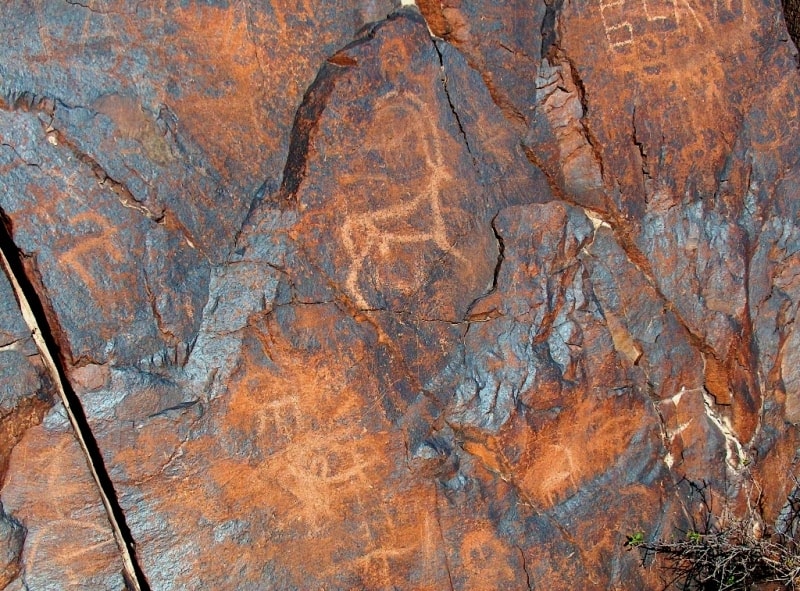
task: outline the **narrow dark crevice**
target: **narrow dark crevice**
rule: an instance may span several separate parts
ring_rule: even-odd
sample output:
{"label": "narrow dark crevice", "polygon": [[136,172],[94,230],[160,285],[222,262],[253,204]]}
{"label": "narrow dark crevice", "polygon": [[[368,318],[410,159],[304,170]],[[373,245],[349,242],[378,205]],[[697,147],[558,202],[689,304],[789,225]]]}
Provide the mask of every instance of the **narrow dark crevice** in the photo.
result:
{"label": "narrow dark crevice", "polygon": [[563,0],[545,0],[546,9],[540,32],[542,41],[541,48],[541,57],[551,59],[554,52],[559,48],[559,37],[557,29],[557,17],[563,6]]}
{"label": "narrow dark crevice", "polygon": [[643,183],[650,179],[650,174],[647,151],[645,146],[641,139],[638,136],[636,121],[636,109],[634,105],[632,116],[632,141],[637,148],[641,159],[641,167],[643,178]]}
{"label": "narrow dark crevice", "polygon": [[[752,443],[759,434],[763,418],[764,409],[763,405],[765,393],[758,377],[760,373],[758,360],[760,359],[759,343],[755,335],[756,330],[751,312],[751,264],[745,263],[744,268],[744,275],[743,280],[745,301],[739,327],[739,344],[737,353],[733,360],[732,370],[738,369],[731,377],[731,389],[744,396],[737,396],[735,400],[743,400],[746,412],[758,416],[758,422],[750,441]],[[748,234],[744,232],[742,238],[745,261],[753,261],[755,249]]]}
{"label": "narrow dark crevice", "polygon": [[454,104],[451,97],[448,85],[448,81],[442,51],[439,46],[439,41],[435,39],[431,39],[437,53],[442,74],[441,81],[448,104],[454,117],[467,150],[475,163],[475,156],[470,146],[468,138],[460,117]]}
{"label": "narrow dark crevice", "polygon": [[153,222],[160,224],[164,223],[165,211],[155,212],[150,210],[141,199],[137,198],[125,184],[113,178],[93,156],[81,150],[77,144],[69,139],[62,131],[48,127],[44,132],[58,145],[62,145],[68,149],[77,160],[89,168],[100,186],[108,187],[116,196],[123,206],[138,211]]}
{"label": "narrow dark crevice", "polygon": [[476,317],[473,312],[477,304],[489,296],[497,291],[500,273],[505,257],[505,241],[495,225],[498,214],[495,214],[490,223],[497,246],[498,252],[491,285],[487,290],[476,298],[467,306],[465,314],[463,318],[460,322],[451,322],[451,324],[466,324],[466,329],[465,336],[469,329],[471,322],[478,318],[482,321],[502,315],[499,311],[495,309],[487,314],[481,313]]}
{"label": "narrow dark crevice", "polygon": [[[20,111],[45,115],[47,119],[41,119],[41,123],[50,142],[54,145],[62,145],[69,150],[78,161],[88,166],[100,185],[110,188],[123,206],[137,210],[155,223],[164,223],[165,211],[153,212],[139,199],[132,192],[125,184],[113,178],[95,158],[81,149],[61,131],[52,127],[57,108],[71,109],[79,108],[68,104],[57,98],[37,94],[30,91],[10,91],[4,95],[0,95],[0,110],[11,111]],[[33,166],[39,165],[27,161],[17,154],[24,163]],[[16,152],[15,148],[8,144],[4,144]]]}
{"label": "narrow dark crevice", "polygon": [[800,45],[800,0],[782,0],[782,5],[784,14],[784,18],[787,28],[789,34],[796,46]]}
{"label": "narrow dark crevice", "polygon": [[606,176],[605,165],[601,145],[598,139],[594,134],[588,124],[589,106],[586,87],[579,73],[578,67],[571,58],[562,51],[560,55],[563,60],[569,65],[572,80],[578,92],[578,96],[581,106],[582,113],[579,120],[582,132],[593,153],[600,170],[601,179],[606,180]]}
{"label": "narrow dark crevice", "polygon": [[524,551],[521,546],[517,546],[518,551],[519,550],[521,558],[523,570],[525,574],[526,580],[526,586],[529,591],[533,591],[534,589],[531,579],[530,573],[527,566],[527,562]]}
{"label": "narrow dark crevice", "polygon": [[498,285],[498,281],[502,265],[505,259],[505,245],[503,237],[499,232],[496,226],[496,222],[497,214],[491,221],[492,230],[498,245],[498,255],[494,272],[492,286],[490,292],[491,293],[495,292]]}
{"label": "narrow dark crevice", "polygon": [[64,360],[45,312],[45,307],[27,274],[18,248],[13,241],[11,221],[0,208],[0,252],[7,265],[6,271],[12,284],[21,309],[29,308],[38,330],[37,346],[44,347],[43,357],[50,357],[54,379],[59,380],[57,386],[63,394],[66,410],[95,479],[118,543],[123,554],[123,563],[130,568],[123,571],[128,587],[138,591],[150,591],[150,587],[136,556],[136,546],[98,444],[94,436],[79,398],[67,378]]}
{"label": "narrow dark crevice", "polygon": [[100,15],[105,15],[116,14],[113,12],[108,10],[104,11],[93,7],[87,3],[83,3],[76,0],[64,0],[67,4],[85,9],[95,14]]}
{"label": "narrow dark crevice", "polygon": [[298,191],[306,173],[310,140],[319,123],[319,119],[327,105],[327,101],[335,87],[336,80],[343,66],[338,63],[329,60],[323,65],[314,81],[305,94],[301,104],[296,113],[291,132],[289,148],[283,174],[282,183],[277,195],[278,205],[285,206],[294,202]]}
{"label": "narrow dark crevice", "polygon": [[9,149],[13,153],[15,158],[16,158],[29,167],[32,167],[40,169],[41,168],[40,164],[26,160],[17,150],[14,146],[5,142],[1,142],[0,146]]}
{"label": "narrow dark crevice", "polygon": [[306,173],[311,139],[319,124],[319,119],[326,108],[328,99],[334,91],[337,81],[343,72],[352,67],[357,66],[357,62],[348,54],[351,49],[374,39],[376,33],[383,24],[397,17],[397,13],[383,21],[367,24],[356,34],[357,38],[327,59],[320,69],[315,79],[306,91],[296,112],[290,135],[289,146],[280,188],[271,200],[279,207],[285,207],[294,204],[297,193]]}
{"label": "narrow dark crevice", "polygon": [[226,261],[228,263],[232,263],[235,256],[242,256],[244,253],[244,247],[240,245],[240,240],[246,229],[250,228],[255,223],[256,215],[268,194],[271,195],[276,191],[272,179],[267,179],[255,190],[249,204],[248,210],[235,234],[229,254]]}

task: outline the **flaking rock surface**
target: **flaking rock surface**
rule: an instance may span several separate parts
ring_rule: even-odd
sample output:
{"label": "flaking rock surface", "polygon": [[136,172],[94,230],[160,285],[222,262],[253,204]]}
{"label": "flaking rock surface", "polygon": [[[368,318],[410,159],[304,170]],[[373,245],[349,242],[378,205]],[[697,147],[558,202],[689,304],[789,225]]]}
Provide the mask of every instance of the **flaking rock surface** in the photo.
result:
{"label": "flaking rock surface", "polygon": [[[135,555],[150,589],[658,589],[661,576],[624,547],[626,533],[668,534],[698,510],[698,485],[719,506],[740,512],[756,503],[765,524],[785,533],[800,418],[800,268],[797,56],[776,0],[658,1],[419,2],[419,9],[344,1],[333,3],[168,2],[159,4],[11,2],[0,28],[8,42],[0,50],[0,207],[14,244],[44,307],[65,373],[80,399],[135,545]],[[86,465],[6,282],[0,285],[0,434],[8,451],[0,450],[0,589],[122,588],[120,557]]]}

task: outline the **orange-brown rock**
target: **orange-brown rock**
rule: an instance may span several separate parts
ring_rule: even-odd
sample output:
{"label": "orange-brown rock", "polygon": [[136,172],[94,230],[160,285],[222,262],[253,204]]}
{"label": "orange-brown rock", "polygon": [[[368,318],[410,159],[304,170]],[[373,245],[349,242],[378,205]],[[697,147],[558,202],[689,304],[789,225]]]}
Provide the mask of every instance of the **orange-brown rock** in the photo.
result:
{"label": "orange-brown rock", "polygon": [[54,406],[56,396],[50,375],[41,359],[5,274],[0,275],[0,423],[0,589],[14,589],[61,588],[125,589],[122,565],[113,533],[84,456],[59,406]]}
{"label": "orange-brown rock", "polygon": [[[670,449],[678,475],[700,476],[695,469],[709,473],[711,448],[699,455],[683,447],[709,444],[709,428],[722,443],[729,464],[740,466],[757,456],[762,462],[748,468],[760,473],[773,453],[787,461],[795,446],[792,358],[796,293],[785,281],[796,244],[796,198],[789,188],[796,166],[796,50],[781,25],[780,6],[744,0],[705,3],[624,1],[620,2],[545,2],[527,15],[541,26],[519,30],[516,19],[487,1],[443,2],[436,7],[420,6],[439,26],[438,32],[460,49],[485,80],[508,121],[515,123],[529,158],[543,168],[560,198],[588,209],[621,250],[609,270],[612,276],[630,266],[639,287],[627,294],[599,291],[608,326],[615,335],[615,347],[638,359],[645,387],[658,405],[666,440],[682,446],[682,455]],[[784,462],[779,486],[770,487],[768,517],[773,519],[791,487]],[[698,432],[698,413],[705,408],[709,424]],[[662,332],[652,318],[668,318],[669,335]],[[651,376],[666,372],[678,378],[665,384]],[[643,302],[642,290],[655,301],[656,309]],[[646,337],[639,317],[650,324]],[[786,18],[795,18],[789,5]],[[678,408],[688,402],[693,410]]]}
{"label": "orange-brown rock", "polygon": [[[624,546],[627,533],[667,536],[698,512],[698,490],[735,513],[756,505],[767,528],[787,534],[800,409],[798,161],[796,52],[774,2],[550,1],[529,4],[444,0],[392,12],[391,3],[168,3],[160,5],[11,3],[2,30],[17,46],[0,52],[0,207],[8,236],[1,246],[15,256],[42,309],[39,315],[61,374],[47,374],[6,285],[0,283],[0,475],[0,588],[281,589],[659,589],[662,576]],[[66,416],[50,392],[61,376],[85,415],[102,493],[113,499],[138,570],[125,582],[123,554]]]}

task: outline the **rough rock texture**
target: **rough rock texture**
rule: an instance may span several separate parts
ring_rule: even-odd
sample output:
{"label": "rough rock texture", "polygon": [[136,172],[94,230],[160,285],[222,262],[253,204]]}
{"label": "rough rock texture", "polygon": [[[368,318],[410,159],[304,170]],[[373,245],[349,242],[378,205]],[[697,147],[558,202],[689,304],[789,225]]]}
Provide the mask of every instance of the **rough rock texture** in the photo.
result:
{"label": "rough rock texture", "polygon": [[800,3],[796,0],[782,0],[783,4],[785,19],[788,31],[796,45],[800,39]]}
{"label": "rough rock texture", "polygon": [[[10,454],[30,425],[40,422],[43,414],[53,403],[46,380],[40,367],[36,349],[30,337],[6,276],[0,275],[0,360],[0,442],[0,479],[6,475]],[[20,560],[25,534],[22,524],[7,514],[0,501],[0,586],[4,587],[17,577],[20,571]]]}
{"label": "rough rock texture", "polygon": [[39,355],[6,276],[2,273],[0,280],[0,440],[0,479],[3,483],[0,496],[0,589],[125,589],[121,563],[111,527],[84,457],[71,429],[52,426],[63,422],[57,418],[63,410],[54,404],[56,397],[51,379]]}
{"label": "rough rock texture", "polygon": [[[794,430],[785,428],[797,419],[793,335],[797,301],[792,269],[797,235],[796,197],[791,179],[796,167],[796,50],[779,27],[777,3],[737,1],[706,3],[603,2],[553,2],[541,8],[539,35],[512,28],[507,15],[484,1],[424,7],[435,30],[461,50],[486,81],[509,121],[514,121],[531,160],[540,164],[561,198],[587,208],[610,231],[673,325],[678,324],[680,341],[655,328],[650,314],[645,327],[633,316],[646,306],[640,294],[620,307],[615,291],[596,290],[611,330],[631,339],[643,385],[657,404],[677,407],[661,414],[668,453],[685,461],[674,466],[698,479],[714,462],[709,437],[683,430],[680,407],[703,395],[710,429],[724,436],[728,467],[738,474],[745,467],[765,477],[780,464],[784,473],[794,452]],[[772,517],[787,495],[790,479],[763,492]],[[675,429],[681,429],[681,447],[708,446],[706,453],[677,456],[671,446]],[[515,76],[506,76],[508,59],[515,60]],[[667,361],[662,356],[677,350],[688,352]],[[665,381],[660,375],[666,370],[681,377]],[[754,43],[760,50],[750,55],[745,42]],[[657,341],[657,347],[651,354],[643,344]],[[746,467],[753,453],[761,462]],[[490,32],[499,29],[505,33],[498,38]]]}
{"label": "rough rock texture", "polygon": [[[778,0],[660,1],[612,0],[491,3],[481,0],[427,1],[392,14],[391,3],[308,2],[294,5],[212,2],[157,5],[10,3],[0,29],[12,42],[0,49],[0,206],[5,224],[42,304],[60,363],[85,412],[127,524],[145,589],[657,589],[661,578],[624,548],[625,534],[667,535],[696,512],[695,484],[706,483],[716,510],[757,508],[766,526],[785,533],[800,418],[800,270],[797,53],[787,34]],[[0,589],[123,588],[120,555],[82,455],[48,380],[6,283],[0,287],[0,438],[0,502]]]}

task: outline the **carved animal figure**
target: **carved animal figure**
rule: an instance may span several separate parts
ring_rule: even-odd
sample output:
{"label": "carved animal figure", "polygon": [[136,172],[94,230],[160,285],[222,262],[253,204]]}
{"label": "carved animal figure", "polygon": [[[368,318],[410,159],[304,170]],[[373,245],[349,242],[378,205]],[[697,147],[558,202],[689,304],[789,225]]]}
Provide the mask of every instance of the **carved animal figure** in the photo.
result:
{"label": "carved animal figure", "polygon": [[[344,248],[350,260],[345,286],[358,308],[365,309],[369,307],[359,284],[366,260],[376,254],[386,258],[395,249],[404,245],[428,243],[462,261],[467,261],[448,237],[448,231],[440,200],[442,189],[452,178],[445,165],[440,138],[435,123],[439,119],[429,114],[423,102],[417,96],[394,93],[386,96],[376,106],[376,110],[387,109],[401,112],[392,120],[404,122],[402,130],[387,142],[388,151],[402,151],[421,144],[423,170],[425,174],[424,190],[405,200],[380,208],[349,216],[342,225],[341,237]],[[423,279],[421,266],[415,266],[412,278],[395,278],[393,286],[402,290],[411,290],[420,285]],[[352,183],[371,181],[388,186],[394,185],[396,181],[389,172],[355,176]],[[392,154],[386,154],[388,160]]]}

